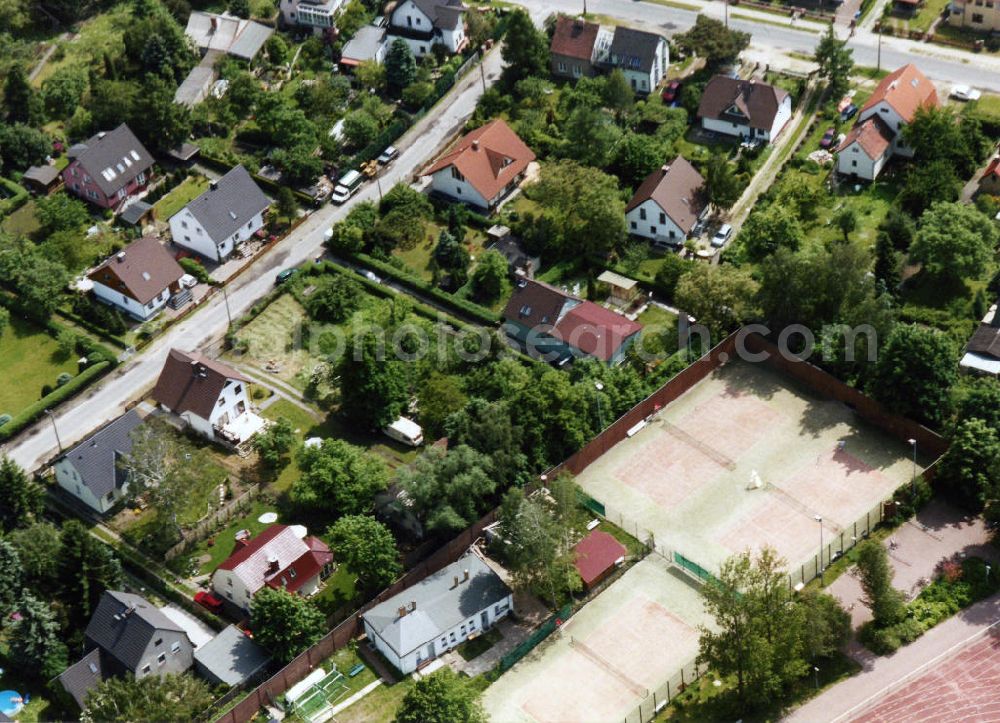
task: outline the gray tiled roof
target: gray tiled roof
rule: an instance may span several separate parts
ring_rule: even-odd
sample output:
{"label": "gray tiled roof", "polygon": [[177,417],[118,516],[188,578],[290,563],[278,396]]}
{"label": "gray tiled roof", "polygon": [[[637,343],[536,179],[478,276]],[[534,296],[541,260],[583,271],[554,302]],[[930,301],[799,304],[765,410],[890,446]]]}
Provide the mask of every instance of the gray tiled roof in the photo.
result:
{"label": "gray tiled roof", "polygon": [[232,686],[240,684],[252,676],[268,663],[270,659],[264,650],[234,625],[230,625],[195,652],[194,657],[200,672],[217,682]]}
{"label": "gray tiled roof", "polygon": [[347,59],[361,61],[371,60],[375,59],[379,48],[385,41],[387,30],[383,28],[368,25],[359,29],[347,44],[343,47],[341,55],[342,59]]}
{"label": "gray tiled roof", "polygon": [[[512,592],[494,571],[474,554],[468,554],[455,562],[368,611],[362,617],[401,658],[487,608],[507,598]],[[416,609],[400,617],[398,609],[416,602]],[[469,580],[464,580],[464,570],[469,570]],[[457,576],[459,583],[456,587],[454,581]]]}
{"label": "gray tiled roof", "polygon": [[613,40],[610,49],[613,64],[623,69],[650,72],[655,61],[655,54],[660,42],[663,38],[659,35],[619,26],[615,28]]}
{"label": "gray tiled roof", "polygon": [[131,671],[136,670],[151,639],[159,629],[186,634],[182,629],[142,596],[118,591],[105,591],[86,629],[85,636]]}
{"label": "gray tiled roof", "polygon": [[435,28],[451,30],[457,28],[466,9],[461,0],[413,0],[414,4],[431,20]]}
{"label": "gray tiled roof", "polygon": [[144,215],[150,211],[154,206],[141,200],[129,204],[119,215],[119,218],[127,223],[134,225],[138,223]]}
{"label": "gray tiled roof", "polygon": [[75,155],[84,171],[93,178],[104,194],[108,196],[112,195],[125,186],[142,172],[149,169],[153,164],[153,158],[124,122],[113,130],[103,134],[99,133],[82,144],[77,144],[70,149],[71,156]]}
{"label": "gray tiled roof", "polygon": [[86,695],[103,680],[103,672],[100,649],[95,648],[77,662],[67,668],[58,678],[63,687],[82,710],[85,706]]}
{"label": "gray tiled roof", "polygon": [[227,173],[211,188],[189,203],[186,207],[204,228],[209,237],[217,243],[235,234],[237,230],[270,205],[268,199],[256,184],[244,166],[238,165]]}
{"label": "gray tiled roof", "polygon": [[126,473],[118,468],[117,463],[120,456],[126,455],[131,451],[132,443],[131,433],[141,424],[142,420],[134,409],[116,419],[66,453],[65,459],[71,463],[80,477],[83,484],[99,499],[124,484]]}
{"label": "gray tiled roof", "polygon": [[257,54],[274,31],[272,28],[256,22],[250,21],[228,49],[230,55],[248,60],[252,60]]}

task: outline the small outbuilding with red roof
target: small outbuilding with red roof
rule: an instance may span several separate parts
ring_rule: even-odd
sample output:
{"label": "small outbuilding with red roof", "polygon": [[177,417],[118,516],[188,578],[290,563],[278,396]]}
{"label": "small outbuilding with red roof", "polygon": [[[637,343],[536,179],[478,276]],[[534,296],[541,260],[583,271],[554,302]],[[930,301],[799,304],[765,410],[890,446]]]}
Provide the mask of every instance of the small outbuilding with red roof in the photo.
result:
{"label": "small outbuilding with red roof", "polygon": [[463,136],[452,149],[436,161],[425,173],[432,177],[432,193],[484,210],[492,212],[522,181],[529,164],[536,159],[535,154],[502,119],[496,119]]}
{"label": "small outbuilding with red roof", "polygon": [[627,551],[624,545],[608,533],[595,529],[590,533],[574,547],[575,565],[586,589],[591,589],[602,581],[618,566],[624,562]]}

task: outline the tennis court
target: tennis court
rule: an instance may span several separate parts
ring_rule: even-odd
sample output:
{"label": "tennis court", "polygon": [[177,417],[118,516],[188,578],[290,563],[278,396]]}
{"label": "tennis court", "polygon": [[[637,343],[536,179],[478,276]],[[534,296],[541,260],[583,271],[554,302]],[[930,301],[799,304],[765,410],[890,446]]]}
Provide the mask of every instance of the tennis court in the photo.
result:
{"label": "tennis court", "polygon": [[633,567],[576,614],[545,642],[487,689],[483,702],[491,720],[515,723],[554,723],[566,721],[623,721],[642,701],[652,701],[652,694],[698,653],[698,624],[708,624],[698,590],[657,555],[651,555]]}
{"label": "tennis court", "polygon": [[764,365],[731,360],[659,412],[642,430],[611,448],[577,477],[582,489],[606,506],[608,518],[631,531],[652,533],[658,548],[677,551],[709,569],[716,569],[724,559],[747,548],[774,547],[792,568],[813,560],[819,548],[819,525],[814,517],[821,516],[825,544],[844,537],[843,546],[850,546],[855,524],[912,477],[913,465],[909,446],[864,423],[844,404],[818,397]]}

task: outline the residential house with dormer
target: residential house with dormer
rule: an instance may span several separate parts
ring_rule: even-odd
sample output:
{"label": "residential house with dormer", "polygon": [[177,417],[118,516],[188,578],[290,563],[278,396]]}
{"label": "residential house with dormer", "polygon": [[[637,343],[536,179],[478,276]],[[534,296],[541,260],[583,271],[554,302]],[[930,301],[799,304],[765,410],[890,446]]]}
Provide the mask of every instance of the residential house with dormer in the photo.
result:
{"label": "residential house with dormer", "polygon": [[386,44],[390,47],[397,38],[405,41],[415,57],[419,58],[431,52],[434,45],[443,45],[450,54],[460,53],[467,43],[464,17],[467,9],[460,0],[402,0],[390,14]]}
{"label": "residential house with dormer", "polygon": [[775,140],[791,118],[792,112],[791,96],[783,89],[755,80],[744,80],[717,74],[710,79],[703,92],[697,114],[704,129],[744,140],[768,143]]}
{"label": "residential house with dormer", "polygon": [[119,211],[129,197],[143,189],[150,180],[154,159],[124,123],[109,132],[100,132],[83,142],[72,145],[66,154],[70,162],[61,173],[67,191],[99,207]]}
{"label": "residential house with dormer", "polygon": [[[134,241],[88,274],[94,296],[101,301],[116,307],[139,321],[146,321],[156,316],[169,302],[177,307],[190,300],[190,291],[181,288],[180,281],[184,274],[183,269],[164,246],[155,238],[144,237]],[[171,302],[176,295],[181,297]]]}

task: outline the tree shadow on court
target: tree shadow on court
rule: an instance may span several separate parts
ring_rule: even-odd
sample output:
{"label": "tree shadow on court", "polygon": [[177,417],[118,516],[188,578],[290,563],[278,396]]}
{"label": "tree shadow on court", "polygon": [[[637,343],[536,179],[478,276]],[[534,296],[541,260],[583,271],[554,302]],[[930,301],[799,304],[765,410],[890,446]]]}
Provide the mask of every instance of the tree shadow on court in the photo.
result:
{"label": "tree shadow on court", "polygon": [[732,398],[752,395],[766,401],[770,400],[778,393],[786,389],[786,385],[782,383],[782,379],[768,366],[764,363],[741,362],[725,367],[725,384],[720,396]]}
{"label": "tree shadow on court", "polygon": [[832,428],[849,420],[844,405],[828,399],[818,398],[813,394],[807,395],[800,394],[801,398],[810,399],[801,415],[799,432],[801,436],[818,437],[823,436]]}

